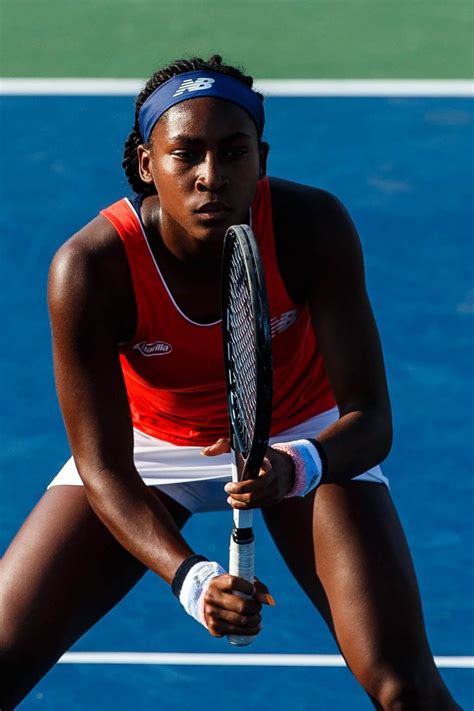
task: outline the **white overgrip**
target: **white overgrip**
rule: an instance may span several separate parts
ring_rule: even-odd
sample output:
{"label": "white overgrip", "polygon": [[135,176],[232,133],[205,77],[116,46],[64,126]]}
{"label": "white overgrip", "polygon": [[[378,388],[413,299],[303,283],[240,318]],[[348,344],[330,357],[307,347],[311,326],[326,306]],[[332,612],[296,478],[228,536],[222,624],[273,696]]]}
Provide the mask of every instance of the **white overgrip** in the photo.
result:
{"label": "white overgrip", "polygon": [[[230,547],[229,571],[231,575],[240,577],[253,583],[254,582],[255,562],[255,544],[254,540],[248,543],[237,544],[231,535]],[[253,640],[255,636],[249,636],[229,635],[228,639],[230,643],[236,646],[248,646]],[[243,597],[247,597],[243,595],[239,593]]]}
{"label": "white overgrip", "polygon": [[[244,543],[237,543],[231,534],[230,546],[229,567],[229,573],[234,576],[241,577],[253,583],[255,570],[255,544],[254,540]],[[247,529],[252,528],[253,522],[253,511],[234,509],[233,511],[234,529]],[[236,646],[248,646],[253,640],[255,636],[247,636],[229,635],[228,639],[230,643]],[[235,483],[239,480],[237,467],[234,462],[232,465],[232,479]]]}

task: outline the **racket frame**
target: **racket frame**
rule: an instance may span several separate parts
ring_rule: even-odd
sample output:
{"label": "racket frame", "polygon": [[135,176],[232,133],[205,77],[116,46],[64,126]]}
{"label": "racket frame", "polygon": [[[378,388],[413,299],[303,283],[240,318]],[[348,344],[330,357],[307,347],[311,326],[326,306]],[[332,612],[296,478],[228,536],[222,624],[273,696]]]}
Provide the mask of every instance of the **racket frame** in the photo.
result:
{"label": "racket frame", "polygon": [[[234,225],[227,230],[224,242],[222,266],[222,324],[229,424],[234,460],[232,475],[233,481],[257,477],[268,444],[271,422],[272,382],[271,329],[263,268],[253,232],[248,225]],[[226,276],[229,272],[232,251],[237,248],[241,251],[245,269],[245,277],[250,291],[253,319],[254,344],[256,351],[256,410],[252,439],[250,443],[244,441],[236,414],[236,380],[233,376],[232,344],[229,333],[230,322],[228,293]],[[231,534],[229,571],[231,575],[239,576],[253,582],[255,563],[255,542],[253,530],[253,511],[233,509],[234,526]],[[254,640],[253,636],[228,635],[229,642],[236,646],[246,646]]]}
{"label": "racket frame", "polygon": [[[231,437],[231,444],[234,452],[239,479],[256,478],[268,445],[271,422],[272,392],[272,382],[271,329],[263,266],[251,228],[247,225],[234,225],[227,230],[224,244],[222,266],[222,303],[224,354],[227,394],[227,400]],[[243,441],[235,411],[235,381],[233,377],[232,346],[229,334],[229,300],[224,277],[228,270],[233,247],[236,242],[244,258],[245,273],[250,292],[254,322],[256,357],[256,378],[257,400],[253,437],[250,445]]]}

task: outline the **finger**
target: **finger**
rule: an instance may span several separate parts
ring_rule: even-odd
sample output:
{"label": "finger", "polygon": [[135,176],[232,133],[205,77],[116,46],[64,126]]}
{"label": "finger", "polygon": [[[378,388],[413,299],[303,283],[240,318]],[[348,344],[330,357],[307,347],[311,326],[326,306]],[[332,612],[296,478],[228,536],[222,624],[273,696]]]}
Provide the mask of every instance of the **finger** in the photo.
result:
{"label": "finger", "polygon": [[199,453],[204,456],[214,456],[219,455],[224,453],[228,453],[231,451],[230,444],[230,440],[227,438],[220,438],[214,443],[204,448]]}
{"label": "finger", "polygon": [[270,461],[267,457],[264,457],[263,461],[261,465],[259,473],[259,477],[270,472],[272,469],[272,465]]}
{"label": "finger", "polygon": [[275,476],[272,471],[260,473],[258,478],[254,479],[249,479],[239,482],[228,482],[223,489],[228,493],[233,495],[256,494],[265,490],[272,483],[275,478]]}
{"label": "finger", "polygon": [[212,612],[212,616],[216,619],[222,619],[220,618],[231,619],[228,617],[234,615],[236,619],[247,618],[251,618],[261,614],[262,603],[254,598],[245,598],[235,594],[233,595],[224,593],[218,596],[210,595],[206,595],[204,602],[204,610],[206,615]]}
{"label": "finger", "polygon": [[[235,593],[240,593],[251,598],[252,598],[256,590],[254,583],[247,580],[241,577],[228,574],[224,574],[210,582],[214,582],[213,588],[220,592],[229,594],[235,597]],[[238,598],[242,600],[246,598]]]}
{"label": "finger", "polygon": [[[209,630],[216,635],[229,634],[234,630],[238,628],[240,633],[249,634],[254,634],[258,629],[261,624],[261,604],[253,600],[252,612],[248,614],[244,614],[249,606],[241,605],[241,610],[229,609],[229,606],[233,605],[238,600],[237,596],[228,596],[220,601],[226,603],[226,607],[222,607],[205,599],[203,608],[204,618]],[[241,604],[246,601],[240,599]],[[234,599],[229,600],[229,597]]]}
{"label": "finger", "polygon": [[228,497],[226,501],[232,509],[241,510],[253,510],[259,508],[264,508],[275,504],[276,502],[275,498],[271,492],[267,492],[266,494],[261,496],[247,495],[235,498],[232,496]]}
{"label": "finger", "polygon": [[268,587],[258,579],[259,578],[254,577],[255,592],[254,597],[255,599],[264,604],[275,607],[276,603],[273,597],[270,593]]}
{"label": "finger", "polygon": [[268,593],[255,593],[255,598],[260,602],[267,605],[272,607],[276,606],[276,603],[273,597]]}
{"label": "finger", "polygon": [[231,485],[226,485],[225,489],[233,501],[253,507],[261,506],[265,504],[275,503],[275,499],[279,494],[278,479],[272,475],[266,475],[265,480],[261,479],[255,482],[250,491],[242,491],[242,489],[235,490]]}
{"label": "finger", "polygon": [[257,586],[242,578],[235,576],[226,575],[221,577],[220,584],[210,584],[205,596],[204,603],[212,606],[232,611],[238,614],[249,616],[260,612],[261,608],[261,601],[256,598],[257,589],[262,595],[269,591],[261,584]]}
{"label": "finger", "polygon": [[241,577],[225,573],[212,579],[206,592],[206,597],[209,595],[218,596],[226,593],[230,595],[234,595],[239,593],[249,598],[252,598],[255,592],[255,588],[254,583],[247,580]]}
{"label": "finger", "polygon": [[240,615],[237,613],[224,609],[206,605],[205,612],[206,621],[209,627],[211,619],[214,623],[213,628],[222,627],[228,625],[241,628],[244,631],[249,628],[254,629],[259,627],[261,623],[261,614],[257,613],[253,615]]}
{"label": "finger", "polygon": [[233,635],[242,636],[248,636],[255,637],[261,632],[262,628],[261,624],[255,627],[241,627],[221,621],[216,621],[211,618],[206,621],[208,630],[213,637],[220,637]]}
{"label": "finger", "polygon": [[256,576],[253,576],[253,581],[256,593],[268,593],[269,591],[268,587]]}
{"label": "finger", "polygon": [[251,502],[237,501],[231,497],[227,497],[227,502],[233,510],[251,510],[259,508],[261,506],[259,502]]}

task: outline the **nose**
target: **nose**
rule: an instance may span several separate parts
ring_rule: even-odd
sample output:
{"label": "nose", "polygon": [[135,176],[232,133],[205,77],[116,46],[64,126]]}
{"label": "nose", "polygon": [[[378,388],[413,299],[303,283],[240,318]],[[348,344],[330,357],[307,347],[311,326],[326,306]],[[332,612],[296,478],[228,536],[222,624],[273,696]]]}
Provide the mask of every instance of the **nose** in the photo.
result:
{"label": "nose", "polygon": [[199,192],[218,192],[228,185],[229,181],[222,162],[219,157],[212,152],[207,152],[204,160],[200,163],[196,180],[196,187]]}

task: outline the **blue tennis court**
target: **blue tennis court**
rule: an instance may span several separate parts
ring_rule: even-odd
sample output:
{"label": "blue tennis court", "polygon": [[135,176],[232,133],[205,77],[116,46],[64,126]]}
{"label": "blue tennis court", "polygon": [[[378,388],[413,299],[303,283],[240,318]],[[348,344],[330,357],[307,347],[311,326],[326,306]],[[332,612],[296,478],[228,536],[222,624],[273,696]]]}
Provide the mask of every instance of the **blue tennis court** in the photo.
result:
{"label": "blue tennis court", "polygon": [[[394,411],[395,445],[385,467],[416,565],[432,649],[436,657],[471,657],[471,668],[442,668],[443,677],[464,709],[474,707],[474,656],[472,479],[474,315],[473,164],[473,104],[468,98],[268,98],[266,138],[271,145],[270,174],[327,188],[343,200],[359,228],[365,252],[368,286],[382,336]],[[131,97],[10,97],[1,97],[3,167],[1,173],[1,293],[4,322],[1,358],[3,447],[1,453],[0,551],[5,547],[69,452],[54,392],[46,301],[47,267],[57,247],[103,207],[129,191],[120,169],[122,147],[132,119],[133,101]],[[370,709],[370,704],[346,668],[331,666],[249,666],[107,663],[58,664],[19,708],[27,710],[179,710],[200,702],[199,693],[203,688],[216,706],[240,704],[242,684],[251,691],[247,707],[261,711],[292,708],[338,711]],[[258,574],[269,586],[278,606],[265,612],[264,630],[248,652],[231,649],[225,640],[214,640],[184,612],[162,581],[149,573],[125,601],[75,645],[74,652],[200,653],[233,655],[270,654],[336,655],[338,650],[317,614],[292,580],[257,515]],[[226,563],[230,515],[213,513],[193,518],[184,533],[199,552]]]}

